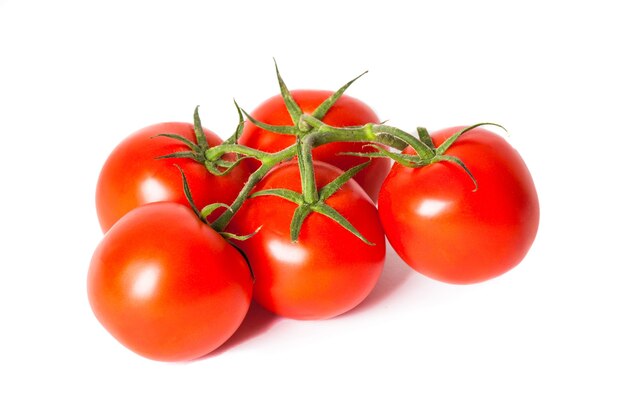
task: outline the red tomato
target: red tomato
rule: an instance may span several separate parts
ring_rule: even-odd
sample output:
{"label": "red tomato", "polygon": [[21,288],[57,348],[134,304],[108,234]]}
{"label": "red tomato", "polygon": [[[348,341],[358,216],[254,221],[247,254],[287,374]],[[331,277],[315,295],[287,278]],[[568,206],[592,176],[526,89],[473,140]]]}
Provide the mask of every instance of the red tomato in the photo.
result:
{"label": "red tomato", "polygon": [[247,264],[242,255],[216,232],[200,220],[189,207],[170,202],[157,202],[134,209],[117,222],[104,237],[93,255],[88,274],[88,295],[91,306],[98,320],[120,342],[133,351],[148,358],[164,361],[179,361],[197,358],[214,350],[229,338],[239,326],[248,310],[252,294],[252,278]]}
{"label": "red tomato", "polygon": [[[477,190],[467,173],[455,163],[441,162],[414,169],[395,164],[382,186],[378,206],[384,230],[392,246],[409,265],[422,274],[445,282],[463,284],[480,282],[502,274],[518,264],[525,256],[535,238],[539,220],[539,203],[533,180],[522,158],[501,136],[481,128],[476,128],[463,134],[445,153],[460,158],[477,180]],[[463,128],[444,129],[431,135],[436,146]]]}
{"label": "red tomato", "polygon": [[[190,150],[181,142],[172,138],[154,136],[165,133],[177,134],[197,143],[192,124],[176,122],[151,125],[133,133],[116,147],[106,161],[101,171],[96,190],[96,204],[98,216],[102,230],[106,232],[115,222],[132,209],[141,205],[158,201],[171,201],[188,205],[183,189],[180,171],[174,165],[180,166],[187,178],[194,202],[200,208],[211,203],[219,202],[229,204],[234,200],[250,172],[240,165],[224,176],[215,176],[208,172],[204,165],[188,158],[156,159],[158,157],[177,152]],[[222,141],[213,133],[204,128],[205,135],[210,146],[218,145]],[[214,220],[222,210],[217,210],[208,220]]]}
{"label": "red tomato", "polygon": [[[372,109],[361,101],[343,94],[321,121],[335,127],[345,127],[363,125],[369,123],[379,123],[378,118]],[[295,136],[275,134],[257,127],[248,121],[238,142],[243,145],[268,152],[277,152],[295,143]],[[331,143],[316,148],[313,152],[313,159],[329,163],[345,171],[367,160],[359,156],[337,155],[341,152],[368,152],[367,148],[363,149],[364,143]],[[374,158],[368,167],[357,174],[355,179],[375,202],[376,201],[380,187],[390,167],[390,162],[385,158]],[[281,96],[277,95],[265,101],[251,113],[252,117],[262,122],[274,125],[294,125]],[[325,100],[333,93],[329,91],[305,90],[293,90],[291,94],[304,113],[310,114]]]}
{"label": "red tomato", "polygon": [[[385,256],[385,243],[383,231],[374,205],[364,191],[351,179],[338,192],[327,199],[326,203],[341,214],[367,239],[376,245],[368,245],[334,221],[321,214],[313,213],[304,222],[297,243],[290,240],[290,223],[297,205],[274,195],[248,199],[234,217],[229,229],[239,234],[248,234],[262,224],[260,231],[247,241],[237,243],[246,255],[255,277],[254,298],[267,309],[282,316],[299,319],[320,319],[333,317],[349,310],[357,305],[371,292],[381,273]],[[292,162],[275,168],[257,185],[256,191],[275,188],[284,188],[301,192],[300,176],[297,164]],[[338,168],[317,161],[314,165],[318,188],[325,185],[343,173]]]}

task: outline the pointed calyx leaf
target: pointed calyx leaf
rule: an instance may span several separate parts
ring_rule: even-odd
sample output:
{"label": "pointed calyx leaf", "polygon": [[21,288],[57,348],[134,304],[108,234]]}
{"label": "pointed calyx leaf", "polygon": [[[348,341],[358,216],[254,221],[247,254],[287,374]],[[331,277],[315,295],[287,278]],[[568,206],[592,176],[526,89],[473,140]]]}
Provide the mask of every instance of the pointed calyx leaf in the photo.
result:
{"label": "pointed calyx leaf", "polygon": [[363,73],[351,80],[334,93],[318,106],[312,114],[312,116],[316,118],[321,120],[331,108],[344,93],[350,85],[367,73],[367,71],[363,72]]}
{"label": "pointed calyx leaf", "polygon": [[278,67],[276,60],[274,59],[275,68],[281,94],[294,125],[298,125],[297,124],[303,112],[300,107],[295,101],[289,90],[284,82],[280,73]]}
{"label": "pointed calyx leaf", "polygon": [[226,239],[231,240],[244,241],[249,239],[255,235],[261,230],[262,226],[259,226],[255,231],[247,235],[238,235],[233,233],[227,232],[221,231],[223,232],[219,232],[222,237]]}
{"label": "pointed calyx leaf", "polygon": [[[322,202],[319,202],[309,207],[311,208],[309,209],[327,217],[333,220],[337,223],[360,239],[360,240],[369,245],[375,245],[365,238],[350,222],[337,211],[330,206]],[[293,239],[293,229],[292,231],[292,241]]]}
{"label": "pointed calyx leaf", "polygon": [[281,126],[275,125],[271,125],[257,120],[250,115],[244,110],[242,110],[246,117],[251,123],[260,128],[266,130],[270,132],[279,134],[284,135],[297,135],[300,131],[294,126],[289,126],[285,125]]}
{"label": "pointed calyx leaf", "polygon": [[465,133],[478,127],[487,125],[494,126],[501,128],[506,131],[505,127],[495,123],[486,122],[482,123],[478,123],[463,129],[446,139],[436,150],[437,154],[440,155],[444,154],[449,148],[449,147],[453,145],[460,136]]}
{"label": "pointed calyx leaf", "polygon": [[286,189],[266,189],[254,193],[250,195],[250,198],[254,198],[264,196],[274,196],[279,197],[294,203],[300,205],[304,203],[303,195],[292,190]]}
{"label": "pointed calyx leaf", "polygon": [[201,153],[197,153],[192,151],[179,151],[181,152],[176,152],[169,154],[156,157],[155,159],[162,159],[181,158],[185,158],[192,159],[200,163],[203,163],[201,156],[200,157]]}
{"label": "pointed calyx leaf", "polygon": [[290,235],[292,242],[296,242],[298,240],[304,220],[311,214],[312,210],[312,206],[307,204],[299,205],[294,212],[290,227]]}
{"label": "pointed calyx leaf", "polygon": [[153,136],[153,138],[160,137],[166,137],[168,138],[177,140],[181,142],[187,146],[191,151],[199,153],[201,150],[199,146],[197,144],[185,137],[177,134],[165,133],[164,133]]}
{"label": "pointed calyx leaf", "polygon": [[200,216],[205,220],[216,210],[219,208],[226,208],[227,210],[231,210],[230,206],[226,204],[222,203],[213,203],[203,207],[203,208],[200,212]]}
{"label": "pointed calyx leaf", "polygon": [[461,159],[455,156],[449,155],[438,155],[430,162],[433,163],[444,161],[453,163],[457,165],[463,169],[473,182],[474,186],[473,192],[478,191],[478,182],[469,169]]}
{"label": "pointed calyx leaf", "polygon": [[436,154],[429,163],[434,163],[444,161],[452,163],[457,165],[464,170],[473,182],[474,186],[473,192],[478,191],[478,182],[470,170],[462,160],[455,156],[444,154],[459,138],[463,134],[481,126],[489,125],[498,127],[506,131],[504,127],[495,123],[485,122],[475,124],[460,130],[445,140],[440,146],[435,149]]}
{"label": "pointed calyx leaf", "polygon": [[370,161],[367,161],[348,170],[332,181],[320,189],[319,193],[319,197],[320,201],[324,201],[327,199],[340,189],[341,187],[362,170],[367,167],[370,163]]}
{"label": "pointed calyx leaf", "polygon": [[244,123],[245,122],[242,110],[239,106],[237,102],[233,100],[237,110],[239,119],[239,122],[234,133],[227,139],[223,143],[230,144],[236,144],[241,135],[243,131]]}
{"label": "pointed calyx leaf", "polygon": [[193,119],[194,117],[194,130],[196,137],[197,142],[203,154],[209,146],[201,122],[199,114],[199,106],[196,106],[194,112]]}
{"label": "pointed calyx leaf", "polygon": [[426,128],[421,127],[417,127],[417,130],[419,138],[423,143],[427,145],[430,149],[435,150],[435,146],[431,137]]}
{"label": "pointed calyx leaf", "polygon": [[194,212],[201,220],[206,221],[202,214],[197,207],[193,199],[189,186],[186,176],[184,172],[180,166],[176,164],[173,165],[178,169],[182,176],[183,188],[184,194],[190,206]]}

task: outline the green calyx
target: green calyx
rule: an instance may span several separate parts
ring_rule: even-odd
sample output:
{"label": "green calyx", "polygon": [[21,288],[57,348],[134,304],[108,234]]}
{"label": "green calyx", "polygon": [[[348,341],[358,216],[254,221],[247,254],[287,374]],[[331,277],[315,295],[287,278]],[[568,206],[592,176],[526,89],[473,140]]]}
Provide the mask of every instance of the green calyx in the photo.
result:
{"label": "green calyx", "polygon": [[455,164],[463,169],[470,178],[474,184],[474,192],[478,190],[478,182],[471,172],[462,160],[458,157],[446,154],[446,152],[459,138],[463,134],[478,127],[488,125],[500,127],[506,131],[506,129],[500,125],[493,123],[486,122],[472,125],[457,132],[445,140],[439,147],[435,147],[431,137],[426,129],[421,127],[416,128],[421,142],[426,144],[429,148],[433,150],[434,154],[430,160],[426,161],[429,164],[446,161]]}
{"label": "green calyx", "polygon": [[299,193],[295,191],[287,189],[271,189],[263,190],[253,193],[249,198],[254,198],[264,196],[273,196],[285,199],[297,205],[293,215],[290,227],[290,236],[292,241],[296,242],[299,236],[304,222],[309,215],[316,213],[323,215],[334,221],[353,234],[362,241],[369,245],[374,245],[368,240],[342,215],[336,210],[326,203],[327,199],[334,194],[348,181],[369,164],[369,161],[357,166],[356,166],[345,172],[323,187],[319,190],[317,200],[312,202],[307,202],[304,193]]}
{"label": "green calyx", "polygon": [[157,159],[182,158],[188,158],[200,163],[204,163],[205,161],[204,153],[209,147],[201,122],[199,115],[199,106],[196,106],[193,116],[194,122],[194,131],[196,142],[193,141],[183,136],[176,134],[164,133],[154,136],[157,137],[166,137],[177,140],[185,145],[190,150],[177,152],[157,157]]}
{"label": "green calyx", "polygon": [[367,70],[342,86],[317,107],[310,115],[304,113],[291,94],[282,77],[275,60],[276,73],[281,95],[291,119],[294,125],[272,125],[257,120],[244,111],[244,113],[250,122],[260,128],[273,133],[284,135],[302,136],[311,133],[313,130],[318,131],[330,126],[324,124],[321,120],[353,83],[367,73]]}
{"label": "green calyx", "polygon": [[[188,150],[171,153],[157,157],[157,159],[186,158],[191,159],[204,165],[208,171],[214,175],[219,176],[226,175],[247,157],[236,158],[235,160],[229,160],[221,158],[224,154],[220,154],[219,157],[209,158],[207,157],[211,148],[204,132],[199,114],[199,106],[196,106],[193,116],[194,123],[193,126],[196,142],[177,134],[165,133],[154,136],[157,137],[166,137],[177,140],[187,146]],[[228,145],[235,144],[243,131],[244,119],[242,111],[236,102],[235,103],[239,118],[239,122],[234,133],[223,143]]]}

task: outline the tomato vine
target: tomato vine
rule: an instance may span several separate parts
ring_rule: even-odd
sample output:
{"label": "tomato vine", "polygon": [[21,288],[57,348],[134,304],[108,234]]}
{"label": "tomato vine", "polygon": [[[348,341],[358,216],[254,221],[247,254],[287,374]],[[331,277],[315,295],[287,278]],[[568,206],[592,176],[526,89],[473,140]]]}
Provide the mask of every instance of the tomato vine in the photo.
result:
{"label": "tomato vine", "polygon": [[[304,113],[294,99],[276,65],[276,73],[282,97],[290,115],[294,125],[272,125],[259,121],[243,110],[235,103],[240,119],[236,132],[222,144],[211,147],[200,148],[190,142],[190,154],[181,153],[166,156],[171,157],[187,156],[205,164],[208,170],[215,175],[223,175],[245,159],[251,158],[259,161],[261,165],[253,172],[235,200],[229,206],[229,210],[223,212],[211,225],[216,231],[223,232],[232,218],[241,207],[246,199],[250,197],[255,185],[275,166],[293,158],[297,158],[302,180],[302,193],[296,197],[293,192],[288,195],[280,190],[275,190],[274,195],[287,199],[297,204],[299,208],[294,215],[291,232],[292,240],[297,240],[298,232],[302,223],[311,212],[316,211],[331,218],[368,244],[366,239],[338,213],[332,213],[326,209],[316,187],[312,152],[314,148],[331,143],[342,142],[363,142],[364,146],[372,148],[374,152],[348,152],[344,154],[372,158],[388,158],[399,164],[409,167],[419,167],[438,162],[447,161],[459,165],[470,177],[477,187],[476,180],[461,159],[446,155],[445,151],[464,133],[477,127],[485,125],[500,126],[493,123],[479,123],[459,131],[438,148],[434,146],[426,128],[419,127],[417,137],[399,128],[383,124],[368,123],[362,126],[346,127],[336,127],[328,125],[321,120],[348,88],[365,73],[351,80],[345,84],[323,102],[310,114]],[[243,124],[243,113],[249,122],[262,129],[281,135],[296,135],[296,143],[282,150],[272,153],[266,152],[237,143]],[[346,171],[340,182],[344,183],[358,173],[364,166],[358,169]],[[194,124],[196,132],[202,132],[197,107],[194,116]],[[414,156],[388,150],[402,151],[409,147],[415,151]],[[224,155],[238,155],[234,161],[223,161]],[[183,138],[179,140],[188,143]]]}
{"label": "tomato vine", "polygon": [[224,141],[202,126],[198,108],[194,108],[193,123],[162,123],[141,129],[123,140],[104,163],[96,190],[96,209],[105,235],[92,258],[88,275],[88,296],[95,315],[113,336],[136,353],[158,360],[188,360],[204,355],[225,342],[241,323],[253,299],[275,314],[296,319],[321,319],[334,317],[355,307],[372,291],[383,270],[388,243],[409,266],[426,276],[448,283],[466,284],[484,281],[510,270],[525,257],[536,236],[539,220],[539,202],[532,178],[520,154],[501,137],[483,126],[503,127],[489,122],[431,132],[419,126],[414,134],[382,122],[366,104],[343,94],[363,73],[334,91],[289,90],[276,65],[280,95],[270,98],[249,115],[235,102],[239,121],[232,135]]}

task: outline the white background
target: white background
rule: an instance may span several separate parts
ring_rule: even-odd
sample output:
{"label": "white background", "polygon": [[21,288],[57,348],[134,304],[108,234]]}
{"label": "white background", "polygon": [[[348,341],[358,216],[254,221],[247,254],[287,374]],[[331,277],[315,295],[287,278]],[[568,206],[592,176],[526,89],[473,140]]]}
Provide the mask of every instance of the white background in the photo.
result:
{"label": "white background", "polygon": [[[0,257],[0,415],[170,416],[231,415],[362,415],[485,416],[626,415],[624,223],[624,121],[626,106],[623,14],[609,1],[452,2],[362,1],[162,2],[0,1]],[[179,365],[145,360],[117,344],[95,320],[87,302],[85,284],[90,257],[101,236],[94,208],[94,189],[100,167],[115,144],[136,129],[155,122],[190,119],[195,106],[199,104],[205,126],[226,138],[238,122],[231,98],[249,110],[277,91],[271,58],[275,57],[290,88],[334,89],[366,69],[370,72],[348,92],[370,104],[388,123],[408,130],[420,125],[433,129],[485,121],[499,122],[509,129],[508,140],[521,152],[533,174],[540,197],[542,215],[538,239],[525,260],[514,270],[490,282],[472,286],[448,286],[410,272],[392,252],[374,294],[353,312],[329,321],[301,322],[277,318],[257,308],[230,342],[207,358]]]}

